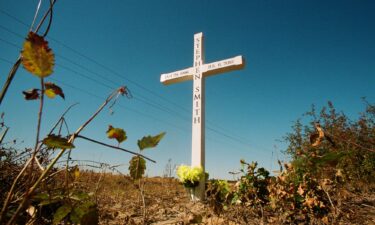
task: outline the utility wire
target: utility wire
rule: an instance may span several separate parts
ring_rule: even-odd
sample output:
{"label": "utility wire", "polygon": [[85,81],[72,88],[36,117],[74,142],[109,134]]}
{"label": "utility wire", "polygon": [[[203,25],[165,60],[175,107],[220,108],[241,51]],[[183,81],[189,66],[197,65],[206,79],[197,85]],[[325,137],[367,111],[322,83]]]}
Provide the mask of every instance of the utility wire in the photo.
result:
{"label": "utility wire", "polygon": [[[154,95],[156,94],[156,96],[174,105],[177,104],[161,96],[141,85],[136,82],[124,77],[117,72],[110,68],[83,54],[72,48],[64,44],[57,40],[50,37],[50,39],[58,43],[64,47],[70,50],[76,54],[84,58],[105,69],[118,77],[122,78]],[[177,116],[186,121],[189,121],[189,119],[180,115],[179,113],[166,107],[158,106],[160,105],[148,102],[146,97],[140,95],[140,97],[134,98],[137,100],[158,109],[171,114]],[[244,138],[232,136],[211,127],[207,127],[208,130],[232,140],[233,141],[240,143],[249,147],[254,144],[249,145],[248,142],[243,140]],[[108,82],[114,84],[118,84],[113,81],[96,72],[93,71],[71,60],[66,57],[59,55],[55,55],[88,72],[95,75],[100,77]],[[113,87],[105,84],[93,78],[78,72],[68,67],[64,66],[58,63],[57,66],[70,71],[74,73],[108,88],[113,89]],[[23,39],[23,36],[1,25],[0,24],[0,28],[19,37]],[[0,42],[1,41],[19,49],[18,45],[12,43],[0,38]],[[210,125],[218,127],[222,130],[227,130],[213,123],[211,125],[210,121],[206,120]],[[5,14],[3,10],[0,10],[0,12],[4,14],[13,19],[16,19],[6,12]],[[191,113],[190,111],[183,107],[178,105],[183,111]],[[24,22],[20,24],[26,25]],[[266,149],[261,147],[257,146],[259,148]],[[20,22],[19,19],[15,21]]]}
{"label": "utility wire", "polygon": [[[142,89],[147,91],[155,96],[155,95],[165,101],[179,108],[186,113],[191,113],[191,111],[186,108],[179,105],[169,100],[164,97],[154,93],[154,92],[141,85],[129,79],[124,77],[117,72],[108,67],[103,65],[95,60],[81,53],[65,44],[50,36],[49,35],[49,39],[50,39],[76,54],[88,60],[101,67],[114,74],[118,77],[125,79],[139,87],[142,87]],[[68,58],[58,54],[54,54],[58,57],[92,74],[94,74],[111,83],[117,85],[114,81],[109,79],[104,76],[85,67],[79,64]],[[217,131],[216,133],[223,133],[216,129],[224,130],[228,130],[220,126],[210,120],[206,119],[207,125],[208,123],[211,127],[213,126],[218,129],[211,128],[209,129]],[[13,34],[22,39],[25,38],[21,35],[1,25],[0,24],[0,28],[8,32]],[[21,21],[0,9],[0,13],[2,13],[13,19],[23,25],[27,27],[27,24]],[[179,113],[174,110],[168,110],[172,112],[179,117],[183,118],[185,120],[190,120],[186,117],[182,117]],[[233,138],[238,140],[242,139],[246,139],[247,138],[237,136],[237,137]],[[144,99],[148,99],[139,93],[136,95]],[[18,48],[19,47],[11,43],[7,42],[9,44]],[[240,143],[245,143],[246,141],[241,140]],[[144,103],[151,100],[146,100],[142,103]],[[158,104],[152,104],[155,106]],[[230,136],[227,133],[226,136]],[[139,100],[139,98],[136,99]],[[73,72],[76,73],[78,72]]]}
{"label": "utility wire", "polygon": [[[175,128],[186,133],[190,133],[187,129],[176,125],[168,121],[163,120],[135,109],[128,106],[125,107],[124,105],[120,103],[116,103],[119,107],[132,112],[136,114],[150,119],[154,121],[158,121],[159,122]],[[96,98],[99,100],[105,100],[105,98],[99,96],[93,93],[73,85],[67,83],[58,79],[57,79],[50,77],[49,79],[58,83],[62,85],[70,88],[77,91],[84,93],[89,96]],[[236,139],[224,133],[211,128],[207,127],[207,130],[225,137],[232,140],[233,141],[240,143],[248,147],[250,146],[245,142],[240,141],[242,140]],[[215,142],[219,142],[230,145],[229,143],[225,142],[223,142],[220,138],[219,140],[210,138],[211,137],[206,137],[207,139]],[[10,64],[14,64],[11,61],[4,59],[0,57],[0,61],[1,60]]]}
{"label": "utility wire", "polygon": [[[176,125],[168,121],[163,120],[135,109],[128,106],[125,107],[124,105],[120,103],[116,103],[119,107],[132,112],[136,114],[150,119],[154,121],[158,121],[159,122],[175,128],[186,133],[190,133],[187,129]],[[62,85],[70,88],[77,91],[84,93],[89,96],[96,98],[100,100],[105,100],[105,98],[99,96],[93,93],[76,86],[67,83],[58,79],[53,78],[49,76],[49,79],[58,83]],[[225,137],[243,145],[249,147],[249,144],[224,133],[209,127],[207,127],[207,130]],[[210,138],[211,137],[206,137],[207,139],[215,142],[219,142],[230,145],[229,143],[225,142],[223,142],[220,138],[219,140]],[[4,59],[0,57],[0,61],[1,60],[10,64],[14,64],[11,61]],[[261,149],[261,146],[257,148]],[[77,73],[79,72],[73,71]]]}

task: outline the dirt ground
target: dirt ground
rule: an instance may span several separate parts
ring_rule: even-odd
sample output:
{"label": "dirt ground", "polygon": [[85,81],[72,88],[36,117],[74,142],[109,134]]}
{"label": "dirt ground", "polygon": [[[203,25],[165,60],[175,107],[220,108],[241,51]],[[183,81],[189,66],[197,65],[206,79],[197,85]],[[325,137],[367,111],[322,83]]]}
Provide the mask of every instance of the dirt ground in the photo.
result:
{"label": "dirt ground", "polygon": [[[98,189],[97,201],[99,206],[100,224],[116,225],[129,224],[152,224],[156,225],[177,224],[250,224],[279,224],[273,215],[266,215],[262,218],[256,215],[251,221],[243,222],[235,222],[236,209],[232,208],[220,215],[216,215],[208,204],[204,202],[191,202],[185,189],[176,179],[168,178],[146,178],[144,185],[144,201],[145,209],[143,206],[143,199],[138,188],[139,183],[134,183],[130,178],[122,176],[106,175],[102,180]],[[363,195],[352,195],[352,197],[342,204],[342,207],[336,210],[342,215],[336,224],[375,224],[375,193]],[[240,208],[237,212],[241,212]]]}

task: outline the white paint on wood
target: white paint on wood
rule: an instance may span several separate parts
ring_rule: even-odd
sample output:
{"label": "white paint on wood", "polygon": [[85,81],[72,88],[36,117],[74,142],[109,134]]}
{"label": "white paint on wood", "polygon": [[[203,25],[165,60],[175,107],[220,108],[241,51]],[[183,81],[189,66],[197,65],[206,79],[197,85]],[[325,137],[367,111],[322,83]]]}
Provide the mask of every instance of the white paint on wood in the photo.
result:
{"label": "white paint on wood", "polygon": [[[213,75],[243,68],[245,63],[242,56],[238,56],[231,58],[207,64],[204,64],[204,58],[203,33],[198,33],[194,35],[194,54],[193,65],[192,67],[170,73],[161,74],[160,81],[166,85],[189,80],[193,80],[193,100],[192,123],[192,156],[191,163],[192,167],[196,166],[201,167],[205,172],[205,91],[204,93],[205,85],[205,77]],[[194,200],[204,200],[205,186],[205,181],[203,178],[199,185],[195,190],[194,195]]]}

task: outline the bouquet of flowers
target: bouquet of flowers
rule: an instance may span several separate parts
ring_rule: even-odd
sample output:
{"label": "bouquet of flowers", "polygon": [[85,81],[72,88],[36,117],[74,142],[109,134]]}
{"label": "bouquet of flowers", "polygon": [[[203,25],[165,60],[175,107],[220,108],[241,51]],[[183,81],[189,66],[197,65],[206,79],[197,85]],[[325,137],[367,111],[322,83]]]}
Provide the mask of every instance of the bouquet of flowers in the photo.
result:
{"label": "bouquet of flowers", "polygon": [[187,188],[194,188],[198,186],[199,182],[204,176],[205,175],[202,168],[200,167],[192,167],[184,165],[182,165],[177,168],[177,175],[181,183]]}

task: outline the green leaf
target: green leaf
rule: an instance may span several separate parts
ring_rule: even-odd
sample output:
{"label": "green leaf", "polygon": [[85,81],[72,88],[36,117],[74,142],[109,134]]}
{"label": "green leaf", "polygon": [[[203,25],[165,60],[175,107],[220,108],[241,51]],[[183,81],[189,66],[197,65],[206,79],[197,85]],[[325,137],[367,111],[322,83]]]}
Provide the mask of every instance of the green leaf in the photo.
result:
{"label": "green leaf", "polygon": [[71,221],[75,224],[79,224],[83,225],[88,224],[93,225],[98,224],[98,220],[97,207],[95,203],[90,201],[87,201],[73,208],[72,212],[70,216]]}
{"label": "green leaf", "polygon": [[164,132],[161,133],[155,136],[146,136],[144,137],[140,140],[138,140],[138,143],[137,143],[140,150],[144,150],[143,149],[156,147],[162,138],[163,138],[166,133]]}
{"label": "green leaf", "polygon": [[78,192],[70,194],[69,198],[75,200],[80,201],[88,199],[91,197],[90,194],[91,193],[81,192]]}
{"label": "green leaf", "polygon": [[49,194],[45,193],[41,193],[34,195],[32,198],[36,200],[46,200],[50,199]]}
{"label": "green leaf", "polygon": [[52,198],[54,199],[49,199],[41,201],[38,205],[41,206],[49,205],[55,203],[62,201],[60,200],[62,199]]}
{"label": "green leaf", "polygon": [[53,224],[57,224],[62,220],[72,211],[72,207],[69,205],[64,205],[57,209],[57,210],[54,215],[53,222]]}
{"label": "green leaf", "polygon": [[140,179],[143,175],[146,169],[146,162],[144,159],[139,156],[133,156],[129,163],[129,172],[131,177],[135,180]]}
{"label": "green leaf", "polygon": [[38,206],[43,206],[48,205],[62,201],[64,198],[64,196],[62,195],[51,195],[47,193],[39,193],[33,197],[33,201],[34,200],[38,202],[39,202]]}
{"label": "green leaf", "polygon": [[71,149],[76,147],[71,143],[68,142],[68,139],[62,137],[58,135],[50,134],[52,135],[48,135],[43,141],[43,144],[50,148]]}

